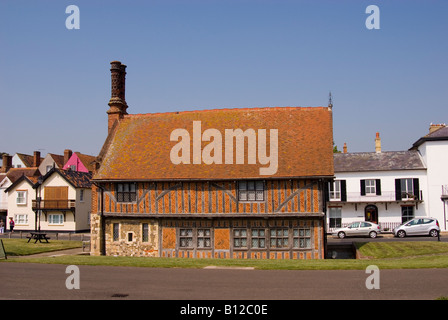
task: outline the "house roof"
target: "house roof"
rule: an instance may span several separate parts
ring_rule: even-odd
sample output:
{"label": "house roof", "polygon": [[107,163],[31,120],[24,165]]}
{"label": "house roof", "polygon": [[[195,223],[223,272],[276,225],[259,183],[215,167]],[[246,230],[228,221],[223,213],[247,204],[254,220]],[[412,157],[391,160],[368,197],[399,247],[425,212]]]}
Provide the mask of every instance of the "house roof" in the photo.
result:
{"label": "house roof", "polygon": [[346,153],[334,153],[334,172],[349,172],[372,171],[410,170],[426,169],[418,152],[418,151],[413,150],[411,151],[391,151],[378,153],[374,152]]}
{"label": "house roof", "polygon": [[448,140],[448,126],[444,126],[422,137],[416,141],[413,145],[410,150],[415,149],[416,149],[422,144],[427,141],[435,141]]}
{"label": "house roof", "polygon": [[47,179],[54,173],[56,172],[58,174],[62,177],[75,188],[91,188],[91,183],[92,173],[81,172],[69,170],[62,170],[54,167],[43,176],[42,181],[43,182]]}
{"label": "house roof", "polygon": [[[33,167],[34,163],[34,157],[33,155],[29,155],[21,153],[16,153],[16,154],[26,167]],[[40,161],[41,161],[45,158],[40,157]]]}
{"label": "house roof", "polygon": [[75,152],[75,153],[83,164],[86,167],[88,171],[93,172],[94,170],[94,164],[96,157],[94,156],[83,154],[79,152]]}
{"label": "house roof", "polygon": [[37,167],[32,167],[28,168],[10,168],[6,175],[12,183],[16,182],[20,177],[25,176],[32,179],[37,178],[40,174],[40,173]]}
{"label": "house roof", "polygon": [[[17,172],[10,176],[9,173],[15,169],[11,169],[8,172],[7,176],[10,180],[12,184],[7,188],[6,188],[4,192],[9,192],[9,191],[14,189],[21,181],[25,181],[27,182],[33,187],[38,181],[39,176],[39,172],[37,168],[33,168],[37,173],[32,175],[28,175],[26,174],[30,174],[31,170],[29,170],[30,168],[16,168]],[[21,169],[25,169],[29,171],[30,172],[21,173],[23,174],[19,175],[16,173]]]}
{"label": "house roof", "polygon": [[[127,115],[114,127],[97,159],[101,165],[94,176],[94,180],[171,180],[210,179],[287,178],[292,177],[333,176],[333,161],[332,144],[333,138],[331,109],[324,107],[272,107],[268,108],[220,109],[210,110],[164,113]],[[270,129],[278,129],[278,170],[272,176],[260,176],[260,168],[269,167],[269,163],[264,165],[257,160],[255,164],[247,164],[247,157],[243,164],[226,164],[224,155],[225,145],[225,129],[240,129],[244,131],[250,128],[256,130],[266,128],[267,154],[269,154]],[[222,164],[185,164],[173,164],[170,157],[170,151],[178,142],[169,140],[173,129],[185,129],[189,132],[191,150],[193,150],[193,121],[201,121],[201,134],[207,129],[216,129],[222,134]],[[202,149],[211,142],[202,142]],[[191,160],[194,152],[191,151]]]}

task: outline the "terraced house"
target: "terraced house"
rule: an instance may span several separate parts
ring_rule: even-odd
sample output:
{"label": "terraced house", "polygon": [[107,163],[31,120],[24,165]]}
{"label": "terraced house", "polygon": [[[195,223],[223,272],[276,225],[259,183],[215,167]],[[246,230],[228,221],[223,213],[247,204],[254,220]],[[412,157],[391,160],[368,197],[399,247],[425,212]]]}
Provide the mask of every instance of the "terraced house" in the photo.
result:
{"label": "terraced house", "polygon": [[269,259],[313,259],[324,258],[325,238],[325,203],[324,186],[333,178],[332,127],[332,107],[287,107],[228,109],[145,114],[128,114],[125,98],[125,66],[116,60],[111,65],[112,87],[108,113],[108,135],[97,160],[93,179],[91,229],[92,233],[92,255],[116,255],[170,257]]}

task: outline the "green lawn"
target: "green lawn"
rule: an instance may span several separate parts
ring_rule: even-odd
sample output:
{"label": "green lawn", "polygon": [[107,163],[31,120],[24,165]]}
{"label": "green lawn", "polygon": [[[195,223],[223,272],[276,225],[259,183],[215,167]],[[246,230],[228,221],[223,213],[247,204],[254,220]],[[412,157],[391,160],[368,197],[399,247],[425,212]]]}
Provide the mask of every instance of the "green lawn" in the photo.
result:
{"label": "green lawn", "polygon": [[28,243],[28,239],[2,239],[5,249],[8,258],[13,256],[17,256],[30,255],[39,253],[48,252],[66,249],[77,248],[82,246],[82,241],[57,240],[49,240],[49,243],[39,243],[41,242],[34,243],[34,240],[32,240]]}
{"label": "green lawn", "polygon": [[[43,258],[35,258],[31,257],[23,258],[14,258],[11,254],[6,261],[48,263],[83,265],[99,265],[145,267],[174,268],[203,268],[207,266],[230,267],[253,267],[257,269],[311,270],[330,270],[363,269],[370,265],[375,265],[382,269],[425,268],[448,268],[448,243],[433,241],[411,242],[384,242],[356,243],[363,259],[289,260],[246,260],[224,259],[200,259],[166,258],[129,257],[95,256],[82,255],[74,256],[62,256]],[[26,243],[25,239],[19,242],[15,239],[5,239],[11,242],[4,240],[6,251],[24,254],[34,246],[34,250],[50,249],[50,244],[42,244]],[[51,245],[57,246],[57,242],[66,249],[72,244],[79,247],[82,243],[75,241],[51,241]]]}

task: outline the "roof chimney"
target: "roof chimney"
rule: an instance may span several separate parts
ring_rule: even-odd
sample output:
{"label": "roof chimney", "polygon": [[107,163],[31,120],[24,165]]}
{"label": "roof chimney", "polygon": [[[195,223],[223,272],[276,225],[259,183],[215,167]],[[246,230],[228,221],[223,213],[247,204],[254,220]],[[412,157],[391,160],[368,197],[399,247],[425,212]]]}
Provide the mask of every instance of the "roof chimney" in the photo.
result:
{"label": "roof chimney", "polygon": [[379,136],[379,132],[376,133],[375,144],[375,149],[376,153],[381,153],[381,140]]}
{"label": "roof chimney", "polygon": [[68,149],[65,149],[64,152],[64,161],[63,165],[65,165],[68,161],[72,155],[72,150]]}
{"label": "roof chimney", "polygon": [[5,173],[8,172],[11,167],[12,169],[12,157],[10,155],[6,154],[5,153],[2,157],[2,166],[0,171],[1,173]]}
{"label": "roof chimney", "polygon": [[347,153],[347,145],[344,141],[343,152],[343,153]]}
{"label": "roof chimney", "polygon": [[446,126],[446,124],[435,124],[431,123],[430,126],[429,130],[429,134],[430,134]]}
{"label": "roof chimney", "polygon": [[108,104],[111,108],[107,111],[108,117],[108,132],[110,133],[115,121],[122,119],[123,115],[127,114],[126,110],[128,106],[127,105],[125,99],[125,84],[126,66],[119,61],[113,61],[109,64],[111,64],[111,96],[110,100]]}
{"label": "roof chimney", "polygon": [[38,167],[40,166],[41,156],[40,152],[38,151],[34,151],[33,163],[33,167]]}

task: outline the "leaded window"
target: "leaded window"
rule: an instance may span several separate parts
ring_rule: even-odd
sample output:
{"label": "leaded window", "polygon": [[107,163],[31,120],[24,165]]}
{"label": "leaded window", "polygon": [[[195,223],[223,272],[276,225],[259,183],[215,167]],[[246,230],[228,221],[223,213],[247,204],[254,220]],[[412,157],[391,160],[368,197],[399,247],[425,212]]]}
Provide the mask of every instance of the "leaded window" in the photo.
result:
{"label": "leaded window", "polygon": [[137,199],[136,184],[134,183],[118,183],[117,186],[117,201],[120,202],[135,202]]}
{"label": "leaded window", "polygon": [[179,232],[179,246],[183,248],[189,248],[193,247],[193,231],[190,227],[189,229],[180,229]]}

